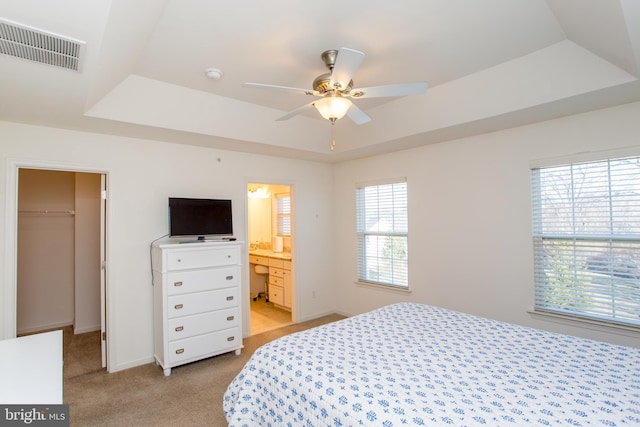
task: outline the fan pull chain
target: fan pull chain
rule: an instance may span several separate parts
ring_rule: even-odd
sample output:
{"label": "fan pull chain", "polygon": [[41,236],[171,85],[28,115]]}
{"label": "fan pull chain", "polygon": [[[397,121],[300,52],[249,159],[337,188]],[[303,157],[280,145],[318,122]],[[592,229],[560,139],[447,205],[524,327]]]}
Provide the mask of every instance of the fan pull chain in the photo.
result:
{"label": "fan pull chain", "polygon": [[331,128],[331,139],[330,150],[333,152],[336,144],[334,133],[334,123],[332,123]]}

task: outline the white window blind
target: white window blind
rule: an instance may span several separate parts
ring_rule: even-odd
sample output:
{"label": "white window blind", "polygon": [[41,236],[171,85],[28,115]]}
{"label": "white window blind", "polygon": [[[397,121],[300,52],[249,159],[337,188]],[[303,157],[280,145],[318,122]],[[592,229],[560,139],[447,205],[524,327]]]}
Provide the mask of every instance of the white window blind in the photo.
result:
{"label": "white window blind", "polygon": [[640,157],[621,158],[532,169],[532,192],[535,281],[535,309],[640,327]]}
{"label": "white window blind", "polygon": [[289,193],[275,194],[274,214],[275,212],[274,219],[275,235],[280,236],[291,236],[291,201]]}
{"label": "white window blind", "polygon": [[377,185],[362,186],[356,189],[357,232],[358,246],[358,281],[408,288],[408,243],[407,182],[394,182]]}

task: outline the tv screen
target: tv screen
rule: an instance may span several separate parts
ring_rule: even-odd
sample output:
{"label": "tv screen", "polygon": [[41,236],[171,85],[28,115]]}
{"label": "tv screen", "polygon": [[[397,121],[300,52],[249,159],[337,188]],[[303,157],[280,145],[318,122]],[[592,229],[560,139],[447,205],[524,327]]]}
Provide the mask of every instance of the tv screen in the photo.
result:
{"label": "tv screen", "polygon": [[213,199],[175,198],[171,197],[169,200],[169,233],[170,237],[192,236],[197,236],[202,239],[206,236],[233,236],[232,213],[232,205],[231,200]]}

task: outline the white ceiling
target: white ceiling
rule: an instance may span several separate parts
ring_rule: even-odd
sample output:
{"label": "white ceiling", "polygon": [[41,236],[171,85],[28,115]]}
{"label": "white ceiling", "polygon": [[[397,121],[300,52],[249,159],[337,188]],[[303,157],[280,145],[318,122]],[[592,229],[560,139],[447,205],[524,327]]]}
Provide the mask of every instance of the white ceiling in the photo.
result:
{"label": "white ceiling", "polygon": [[[0,0],[0,18],[86,42],[80,73],[0,54],[0,120],[28,123],[236,150],[333,162],[422,145],[640,100],[640,2],[633,0],[329,0],[318,2],[291,0],[208,1],[204,0]],[[297,93],[241,87],[247,81],[307,89],[318,75],[327,72],[320,56],[323,51],[343,47],[358,49],[367,55],[354,76],[354,87],[425,81],[430,85],[425,95],[355,101],[373,120],[359,127],[345,117],[333,127],[315,111],[282,122],[274,119],[311,101],[310,97]],[[205,68],[220,68],[225,75],[217,82],[206,77]],[[334,152],[329,149],[332,130],[338,144]]]}

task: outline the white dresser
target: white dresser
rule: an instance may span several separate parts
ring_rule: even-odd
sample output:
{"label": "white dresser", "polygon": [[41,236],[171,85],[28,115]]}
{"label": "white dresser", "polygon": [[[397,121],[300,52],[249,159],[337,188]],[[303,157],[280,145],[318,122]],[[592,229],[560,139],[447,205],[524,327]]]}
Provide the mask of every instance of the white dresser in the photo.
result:
{"label": "white dresser", "polygon": [[173,367],[235,350],[238,356],[242,348],[241,299],[241,242],[221,242],[169,243],[165,242],[153,243],[152,252],[154,311],[154,356],[156,361],[164,370],[164,375],[169,376]]}

